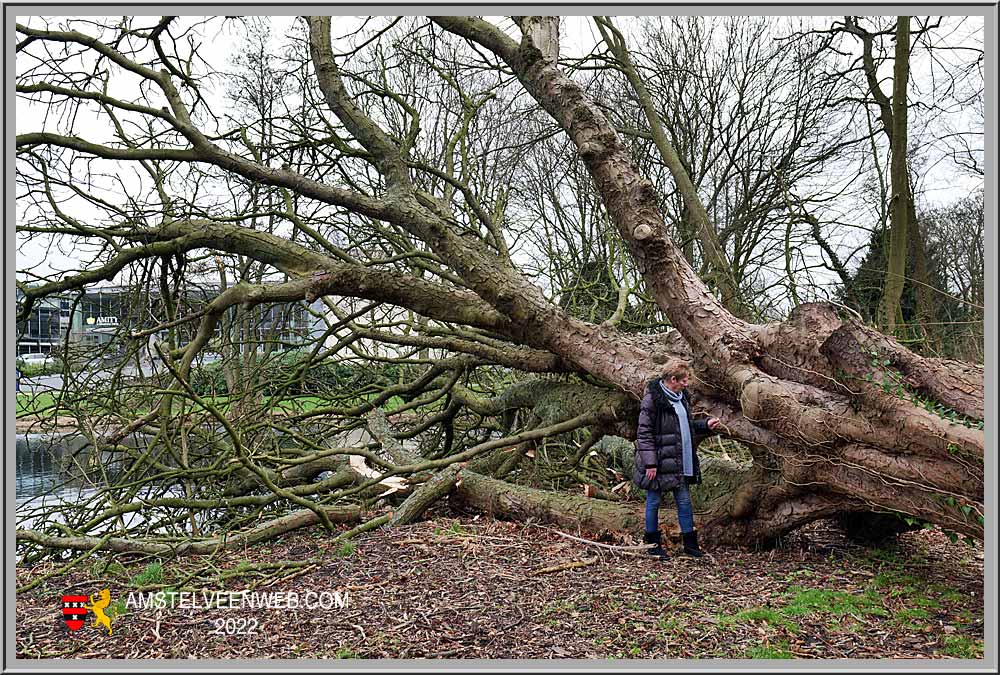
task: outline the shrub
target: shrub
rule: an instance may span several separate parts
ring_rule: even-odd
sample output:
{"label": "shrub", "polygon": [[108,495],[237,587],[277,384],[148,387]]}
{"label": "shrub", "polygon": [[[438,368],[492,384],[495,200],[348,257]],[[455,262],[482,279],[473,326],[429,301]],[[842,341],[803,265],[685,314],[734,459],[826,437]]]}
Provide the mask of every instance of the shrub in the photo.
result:
{"label": "shrub", "polygon": [[[371,385],[390,385],[398,379],[398,367],[392,363],[382,366],[376,364],[356,365],[341,362],[325,361],[308,365],[302,373],[301,369],[307,357],[306,353],[296,350],[283,353],[264,364],[259,378],[265,395],[274,395],[283,390],[286,396],[316,395],[326,392],[356,389]],[[223,362],[217,361],[192,371],[191,386],[198,395],[225,395],[229,393],[223,372]]]}
{"label": "shrub", "polygon": [[62,373],[62,364],[56,361],[46,364],[27,364],[19,359],[17,361],[17,368],[20,370],[22,378],[31,378],[41,376]]}

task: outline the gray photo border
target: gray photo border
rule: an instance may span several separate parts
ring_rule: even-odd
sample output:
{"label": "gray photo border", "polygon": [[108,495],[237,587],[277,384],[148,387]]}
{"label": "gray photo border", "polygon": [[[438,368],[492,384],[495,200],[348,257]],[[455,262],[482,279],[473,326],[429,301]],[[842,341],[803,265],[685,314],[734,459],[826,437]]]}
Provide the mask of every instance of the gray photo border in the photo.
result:
{"label": "gray photo border", "polygon": [[[985,501],[987,524],[984,542],[984,660],[828,660],[815,662],[723,660],[713,661],[659,660],[405,660],[351,660],[335,663],[338,671],[381,672],[443,670],[494,672],[541,670],[556,672],[589,671],[612,672],[682,671],[723,672],[769,672],[775,670],[819,672],[845,672],[875,669],[892,672],[948,671],[959,672],[997,672],[997,510],[997,431],[994,418],[986,420]],[[17,15],[118,15],[130,9],[137,15],[203,15],[240,13],[250,15],[295,15],[309,12],[348,15],[369,11],[376,15],[473,14],[484,10],[501,15],[506,8],[530,8],[544,14],[585,15],[604,10],[605,3],[540,4],[524,3],[435,4],[298,4],[294,5],[181,3],[161,4],[126,3],[56,4],[4,3],[4,178],[4,370],[6,383],[14,381],[15,343],[15,167],[14,24]],[[997,7],[994,2],[951,5],[924,2],[815,4],[788,1],[765,3],[634,3],[614,7],[616,15],[722,14],[787,15],[895,14],[912,7],[915,14],[984,15],[986,59],[986,137],[985,218],[986,294],[985,345],[997,344],[997,91]],[[14,545],[15,474],[14,445],[15,398],[10,386],[4,385],[5,450],[4,473],[4,672],[97,672],[137,668],[150,672],[280,670],[333,669],[334,664],[316,659],[286,660],[197,660],[15,660]],[[986,349],[985,410],[997,410],[997,351]]]}

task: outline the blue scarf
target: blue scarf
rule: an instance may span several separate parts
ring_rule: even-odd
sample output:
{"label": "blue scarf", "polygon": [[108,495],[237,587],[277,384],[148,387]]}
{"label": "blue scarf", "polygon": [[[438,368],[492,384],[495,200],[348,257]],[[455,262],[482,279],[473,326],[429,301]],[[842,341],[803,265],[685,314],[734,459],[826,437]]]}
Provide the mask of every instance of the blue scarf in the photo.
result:
{"label": "blue scarf", "polygon": [[672,391],[660,379],[660,386],[664,393],[668,401],[672,404],[678,419],[682,445],[682,460],[683,474],[686,476],[693,476],[693,449],[687,411],[682,402],[682,393],[676,393]]}

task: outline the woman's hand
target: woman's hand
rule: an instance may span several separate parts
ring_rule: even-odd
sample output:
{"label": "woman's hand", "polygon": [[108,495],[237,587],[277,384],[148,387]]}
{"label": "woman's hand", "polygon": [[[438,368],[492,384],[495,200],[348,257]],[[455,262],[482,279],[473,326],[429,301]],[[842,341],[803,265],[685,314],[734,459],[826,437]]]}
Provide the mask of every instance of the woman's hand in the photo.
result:
{"label": "woman's hand", "polygon": [[655,468],[647,468],[645,471],[645,476],[647,480],[652,481],[656,477],[657,469]]}
{"label": "woman's hand", "polygon": [[721,419],[713,417],[707,420],[707,425],[709,429],[714,430],[721,425]]}

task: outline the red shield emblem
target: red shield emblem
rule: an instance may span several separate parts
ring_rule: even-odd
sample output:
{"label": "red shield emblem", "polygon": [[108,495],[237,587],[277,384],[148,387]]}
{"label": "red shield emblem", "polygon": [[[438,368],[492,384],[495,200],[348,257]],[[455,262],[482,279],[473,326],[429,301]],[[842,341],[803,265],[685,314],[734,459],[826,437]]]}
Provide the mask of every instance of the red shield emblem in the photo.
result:
{"label": "red shield emblem", "polygon": [[75,631],[81,629],[84,625],[87,612],[87,604],[90,598],[85,595],[62,595],[62,612],[64,620],[71,631]]}

